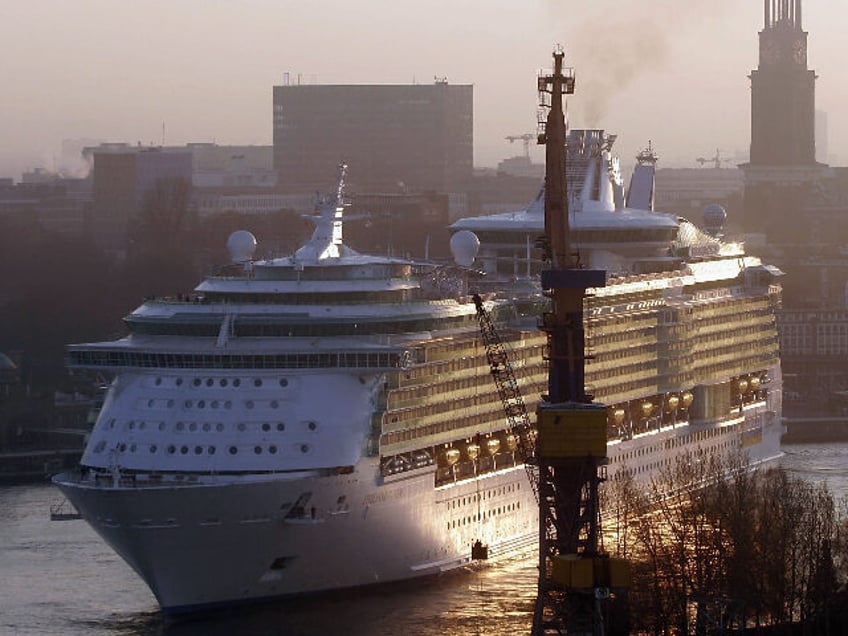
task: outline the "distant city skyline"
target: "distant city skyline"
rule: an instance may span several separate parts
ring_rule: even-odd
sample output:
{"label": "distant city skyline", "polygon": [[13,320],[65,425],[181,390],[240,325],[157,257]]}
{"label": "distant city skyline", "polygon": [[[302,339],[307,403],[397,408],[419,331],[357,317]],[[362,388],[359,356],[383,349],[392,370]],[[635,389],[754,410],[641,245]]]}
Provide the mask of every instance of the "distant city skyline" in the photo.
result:
{"label": "distant city skyline", "polygon": [[[660,167],[697,166],[695,158],[713,156],[717,147],[725,158],[747,150],[750,139],[750,70],[757,66],[758,34],[764,24],[762,1],[708,0],[633,2],[626,0],[597,0],[590,5],[572,0],[430,2],[422,5],[375,0],[346,3],[333,0],[313,5],[285,1],[247,0],[237,3],[89,0],[36,0],[0,5],[1,81],[4,88],[0,118],[0,176],[19,177],[22,170],[60,168],[61,140],[84,138],[147,144],[200,142],[272,144],[272,88],[284,80],[326,84],[431,83],[435,77],[475,85],[475,167],[495,166],[501,159],[524,152],[521,142],[511,144],[504,137],[534,132],[536,116],[535,74],[550,63],[553,46],[560,42],[577,74],[577,93],[568,102],[571,127],[601,127],[620,136],[616,146],[625,164],[651,140],[661,159]],[[818,73],[816,108],[828,113],[828,151],[839,160],[848,144],[848,89],[840,76],[841,35],[848,24],[848,6],[809,0],[804,5],[804,29],[810,32],[809,66]],[[531,157],[540,162],[543,152],[531,146]]]}

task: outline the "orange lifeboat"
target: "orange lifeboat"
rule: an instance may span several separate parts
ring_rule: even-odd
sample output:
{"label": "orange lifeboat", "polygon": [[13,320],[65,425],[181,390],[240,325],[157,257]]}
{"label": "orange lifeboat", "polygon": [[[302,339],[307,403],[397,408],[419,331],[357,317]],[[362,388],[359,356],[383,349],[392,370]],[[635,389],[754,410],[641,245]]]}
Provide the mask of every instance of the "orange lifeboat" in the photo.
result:
{"label": "orange lifeboat", "polygon": [[756,391],[760,387],[761,383],[761,378],[757,376],[753,376],[749,378],[749,386],[752,391]]}
{"label": "orange lifeboat", "polygon": [[461,455],[460,450],[452,447],[450,447],[441,452],[441,456],[444,462],[447,466],[451,466],[455,464],[459,461]]}
{"label": "orange lifeboat", "polygon": [[470,443],[465,446],[465,454],[468,460],[474,461],[479,457],[480,451],[480,446],[474,443]]}
{"label": "orange lifeboat", "polygon": [[736,382],[736,386],[738,393],[743,394],[747,392],[749,384],[747,378],[741,378]]}
{"label": "orange lifeboat", "polygon": [[691,405],[694,399],[694,397],[692,393],[688,391],[684,391],[680,397],[680,402],[683,409],[688,409]]}
{"label": "orange lifeboat", "polygon": [[666,399],[665,408],[666,412],[670,413],[674,411],[678,408],[680,401],[679,397],[671,393]]}
{"label": "orange lifeboat", "polygon": [[654,409],[654,404],[649,401],[645,401],[640,404],[640,409],[642,416],[646,418],[650,416]]}

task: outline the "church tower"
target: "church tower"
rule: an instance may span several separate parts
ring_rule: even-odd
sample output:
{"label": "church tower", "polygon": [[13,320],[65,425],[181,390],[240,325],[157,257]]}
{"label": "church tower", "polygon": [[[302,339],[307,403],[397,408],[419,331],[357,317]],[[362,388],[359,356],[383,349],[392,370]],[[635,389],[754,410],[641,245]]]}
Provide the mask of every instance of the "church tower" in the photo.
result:
{"label": "church tower", "polygon": [[821,177],[824,166],[815,161],[815,72],[807,68],[807,33],[802,28],[802,0],[764,0],[764,28],[759,34],[759,65],[751,74],[751,129],[750,162],[741,166],[745,176],[744,209],[743,225],[746,232],[764,233],[770,243],[791,243],[798,238],[798,227],[812,184]]}
{"label": "church tower", "polygon": [[751,137],[750,162],[754,165],[815,165],[815,72],[807,68],[807,32],[803,31],[801,0],[764,0],[764,28],[759,34],[759,67],[751,72]]}

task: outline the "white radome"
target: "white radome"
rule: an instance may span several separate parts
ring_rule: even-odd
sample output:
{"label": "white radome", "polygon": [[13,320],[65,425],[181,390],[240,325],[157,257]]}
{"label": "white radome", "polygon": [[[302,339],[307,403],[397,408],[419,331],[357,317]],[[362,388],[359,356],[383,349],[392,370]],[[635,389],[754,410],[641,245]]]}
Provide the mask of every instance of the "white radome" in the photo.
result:
{"label": "white radome", "polygon": [[480,241],[476,234],[468,230],[463,230],[454,234],[450,240],[450,248],[456,263],[461,266],[466,267],[470,267],[474,262],[480,246]]}
{"label": "white radome", "polygon": [[230,254],[231,260],[236,263],[243,263],[251,260],[255,252],[257,245],[257,241],[255,237],[251,232],[244,230],[239,230],[232,233],[227,240],[227,248]]}

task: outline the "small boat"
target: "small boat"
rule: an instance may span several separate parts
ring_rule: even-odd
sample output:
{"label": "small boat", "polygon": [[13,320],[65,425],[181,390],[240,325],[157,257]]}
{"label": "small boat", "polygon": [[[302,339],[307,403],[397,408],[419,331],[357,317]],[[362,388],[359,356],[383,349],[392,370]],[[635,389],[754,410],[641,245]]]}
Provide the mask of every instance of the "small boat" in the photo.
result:
{"label": "small boat", "polygon": [[58,503],[50,506],[50,517],[51,521],[63,521],[81,519],[81,515],[71,503],[67,499],[63,499]]}

